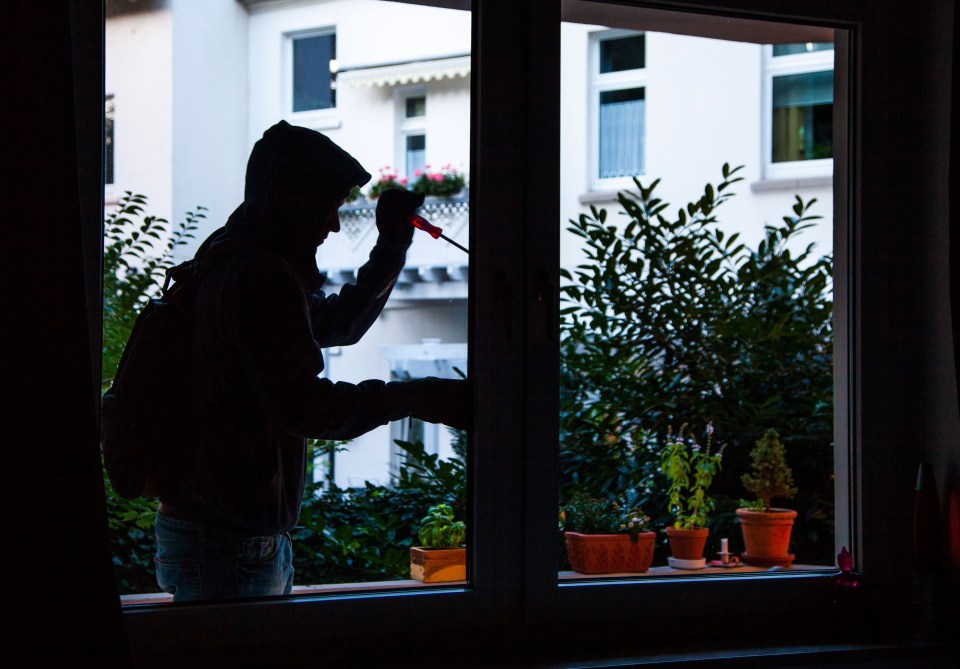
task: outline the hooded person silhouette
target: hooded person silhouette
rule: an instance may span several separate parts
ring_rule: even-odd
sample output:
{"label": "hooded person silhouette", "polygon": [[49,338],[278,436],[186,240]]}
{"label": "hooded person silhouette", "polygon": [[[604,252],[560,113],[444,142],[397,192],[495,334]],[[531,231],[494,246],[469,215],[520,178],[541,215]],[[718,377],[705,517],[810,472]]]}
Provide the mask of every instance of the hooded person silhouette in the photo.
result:
{"label": "hooded person silhouette", "polygon": [[353,187],[365,184],[371,177],[354,158],[319,132],[281,122],[268,129],[253,148],[247,165],[244,200],[224,225],[203,242],[195,255],[204,268],[197,293],[191,355],[198,434],[190,463],[176,488],[161,496],[156,522],[158,584],[177,601],[289,594],[293,581],[292,549],[289,531],[298,519],[305,482],[307,438],[351,439],[391,421],[410,416],[463,429],[469,423],[470,393],[467,381],[431,378],[388,383],[376,379],[353,384],[318,378],[325,366],[321,348],[355,344],[377,319],[405,262],[414,229],[407,219],[423,203],[423,195],[397,189],[381,194],[376,208],[377,241],[353,284],[344,285],[338,294],[325,295],[315,258],[317,247],[340,228],[338,209]]}

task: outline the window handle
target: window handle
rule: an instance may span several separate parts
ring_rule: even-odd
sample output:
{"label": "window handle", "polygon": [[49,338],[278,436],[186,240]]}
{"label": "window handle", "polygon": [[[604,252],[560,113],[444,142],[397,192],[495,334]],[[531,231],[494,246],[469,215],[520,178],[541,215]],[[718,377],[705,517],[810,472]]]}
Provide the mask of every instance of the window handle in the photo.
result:
{"label": "window handle", "polygon": [[534,299],[542,309],[543,319],[544,342],[552,342],[556,332],[555,323],[556,305],[557,301],[556,286],[549,273],[542,272],[538,274],[535,284],[535,294]]}

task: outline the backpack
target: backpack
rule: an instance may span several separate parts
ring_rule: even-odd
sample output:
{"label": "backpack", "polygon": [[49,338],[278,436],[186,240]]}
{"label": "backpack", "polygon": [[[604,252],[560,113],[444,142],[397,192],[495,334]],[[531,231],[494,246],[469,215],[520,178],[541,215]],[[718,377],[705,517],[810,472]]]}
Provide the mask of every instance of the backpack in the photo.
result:
{"label": "backpack", "polygon": [[161,295],[148,301],[137,317],[121,357],[113,382],[101,399],[101,444],[105,467],[113,488],[125,499],[158,497],[177,484],[196,442],[197,426],[194,409],[190,363],[191,341],[194,329],[194,307],[200,276],[200,264],[194,259],[168,269]]}

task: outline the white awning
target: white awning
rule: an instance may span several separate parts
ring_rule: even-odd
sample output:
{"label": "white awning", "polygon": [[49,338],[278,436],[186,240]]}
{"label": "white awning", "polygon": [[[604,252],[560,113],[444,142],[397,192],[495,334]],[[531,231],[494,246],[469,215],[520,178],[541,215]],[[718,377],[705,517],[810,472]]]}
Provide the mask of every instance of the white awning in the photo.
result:
{"label": "white awning", "polygon": [[337,82],[352,86],[372,88],[377,87],[405,85],[436,80],[460,78],[470,76],[470,55],[458,57],[420,61],[344,70],[337,74]]}

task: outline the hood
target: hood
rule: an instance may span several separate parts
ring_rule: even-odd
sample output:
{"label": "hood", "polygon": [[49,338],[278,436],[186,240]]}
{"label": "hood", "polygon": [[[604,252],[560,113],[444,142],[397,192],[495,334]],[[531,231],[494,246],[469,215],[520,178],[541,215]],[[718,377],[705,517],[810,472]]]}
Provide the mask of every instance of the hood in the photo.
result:
{"label": "hood", "polygon": [[254,146],[247,164],[243,209],[243,223],[259,228],[260,233],[283,243],[309,247],[310,252],[315,252],[314,240],[317,226],[329,210],[347,195],[354,186],[362,186],[372,177],[353,157],[320,132],[281,121],[266,131]]}

